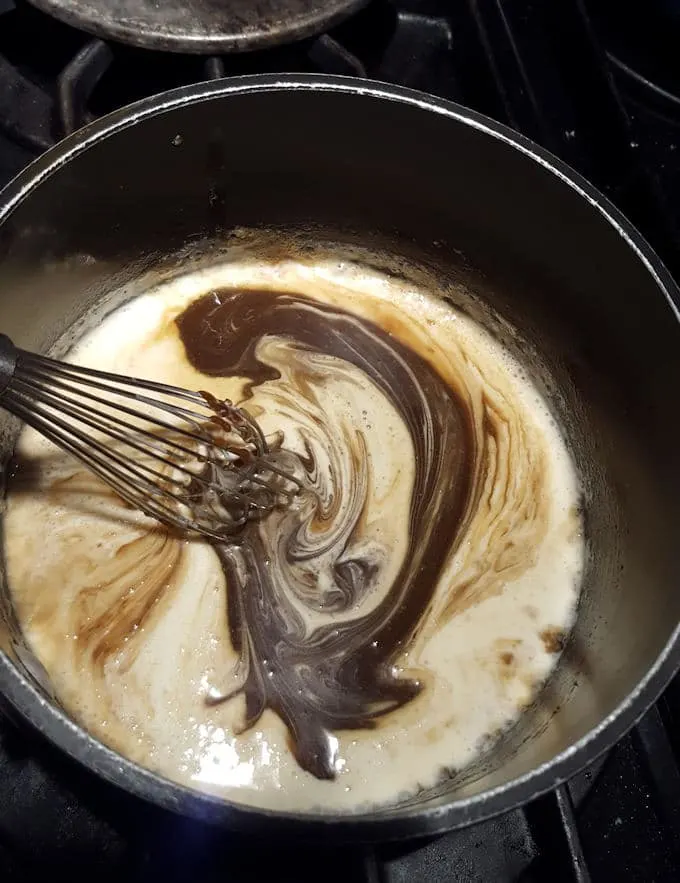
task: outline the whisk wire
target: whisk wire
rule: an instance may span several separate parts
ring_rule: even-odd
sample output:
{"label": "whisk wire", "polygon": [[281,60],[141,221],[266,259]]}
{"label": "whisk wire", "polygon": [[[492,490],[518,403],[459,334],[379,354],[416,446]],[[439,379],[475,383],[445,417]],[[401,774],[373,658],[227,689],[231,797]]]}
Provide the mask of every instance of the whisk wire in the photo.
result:
{"label": "whisk wire", "polygon": [[[16,415],[35,428],[43,435],[63,448],[67,449],[82,461],[90,461],[113,476],[121,480],[125,479],[124,471],[146,484],[149,491],[158,492],[179,499],[178,495],[174,494],[166,488],[160,488],[152,482],[148,476],[143,474],[139,464],[134,464],[119,455],[114,451],[91,440],[86,443],[77,442],[72,434],[72,427],[48,413],[47,418],[38,404],[29,409],[10,394],[8,404]],[[151,475],[160,479],[166,478],[163,474],[149,467],[143,467]],[[114,469],[108,461],[118,463],[124,473]],[[96,453],[97,451],[104,455],[100,457]]]}
{"label": "whisk wire", "polygon": [[[204,409],[210,400],[218,406],[219,402],[207,393],[194,392],[154,381],[125,377],[107,372],[101,372],[21,351],[21,367],[41,379],[52,371],[56,376],[63,375],[69,379],[76,379],[79,383],[137,401],[185,420],[194,426],[194,431],[183,430],[184,434],[213,445],[215,438],[199,429],[206,424],[206,415],[163,400],[139,394],[128,387],[137,387],[162,395],[188,400]],[[258,424],[250,419],[243,421],[260,454],[267,450],[266,441]],[[116,405],[117,409],[132,416],[151,422],[163,429],[175,429],[174,425],[122,405]],[[49,378],[52,385],[80,393],[79,387]],[[111,404],[106,400],[89,393],[89,399],[104,405]],[[300,487],[300,482],[281,470],[280,475]],[[220,418],[214,411],[209,417],[213,421]]]}
{"label": "whisk wire", "polygon": [[[138,442],[132,441],[129,435],[108,425],[104,421],[92,416],[92,412],[85,411],[82,404],[67,396],[57,398],[40,386],[28,384],[24,379],[18,379],[14,392],[21,394],[21,387],[27,385],[41,393],[45,403],[54,407],[56,413],[63,412],[69,416],[94,429],[98,429],[111,437],[128,445],[143,454],[149,454],[149,450]],[[158,451],[163,450],[158,435],[141,427],[135,429],[135,435],[150,439],[154,448]],[[196,456],[196,452],[177,442],[172,437],[166,437],[164,443],[189,456]],[[98,397],[93,397],[93,400],[104,405],[111,405]],[[170,424],[162,423],[163,428],[170,430],[177,429]],[[175,467],[188,473],[189,470],[177,463]],[[207,441],[205,437],[197,437],[204,445]],[[170,460],[163,458],[169,465],[173,465]]]}
{"label": "whisk wire", "polygon": [[[190,518],[180,514],[175,507],[187,504],[182,496],[144,475],[136,465],[119,456],[109,448],[94,441],[80,442],[74,439],[72,427],[51,417],[47,421],[38,406],[32,406],[30,410],[10,393],[5,402],[7,408],[18,417],[41,433],[46,438],[70,453],[103,479],[114,491],[134,508],[143,510],[147,514],[170,526],[196,530],[214,539],[224,539],[224,532],[220,530],[211,530],[204,526],[200,526]],[[241,502],[244,512],[243,516],[231,520],[230,525],[233,530],[241,526],[247,521],[247,510],[251,503],[247,495],[230,490],[230,498]],[[157,499],[160,495],[176,504],[172,512],[160,506]],[[166,478],[163,474],[146,467],[142,467],[162,481]],[[133,478],[142,484],[132,489],[129,484]],[[120,468],[116,468],[112,463],[117,463]]]}
{"label": "whisk wire", "polygon": [[33,365],[43,369],[48,369],[56,374],[75,376],[84,384],[106,389],[119,388],[122,394],[133,397],[137,395],[131,390],[135,388],[145,389],[156,394],[165,394],[174,398],[189,400],[199,404],[204,404],[204,400],[200,393],[162,383],[141,378],[135,378],[89,368],[57,360],[21,350],[20,357],[22,367]]}
{"label": "whisk wire", "polygon": [[92,470],[127,503],[168,525],[193,530],[214,539],[224,539],[257,513],[269,512],[281,498],[290,499],[302,488],[299,478],[275,463],[259,425],[246,413],[205,393],[193,392],[161,383],[84,368],[20,350],[0,334],[1,377],[0,404]]}
{"label": "whisk wire", "polygon": [[[195,412],[168,405],[164,402],[124,391],[112,386],[106,386],[99,384],[88,384],[110,392],[118,396],[131,398],[142,403],[165,411],[200,426],[201,420],[205,421],[205,415],[200,415]],[[153,424],[161,429],[172,429],[177,428],[173,424],[120,403],[115,408],[128,415]],[[78,392],[82,397],[83,393],[71,384],[67,384],[55,379],[50,379],[50,385],[57,389],[74,392]],[[88,393],[87,400],[106,406],[112,406],[110,401],[94,394]],[[211,441],[206,435],[185,431],[189,435],[200,441]],[[40,388],[44,388],[44,379],[39,377],[43,384]],[[26,382],[26,378],[21,378],[22,382]],[[27,376],[36,376],[34,373]]]}

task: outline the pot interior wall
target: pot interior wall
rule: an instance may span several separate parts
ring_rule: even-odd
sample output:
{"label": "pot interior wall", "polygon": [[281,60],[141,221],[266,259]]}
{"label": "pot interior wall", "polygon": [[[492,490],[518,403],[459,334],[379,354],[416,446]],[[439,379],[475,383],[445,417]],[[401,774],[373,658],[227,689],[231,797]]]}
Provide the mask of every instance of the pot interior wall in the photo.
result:
{"label": "pot interior wall", "polygon": [[[462,279],[517,329],[521,337],[508,339],[546,390],[567,431],[583,480],[589,559],[578,624],[556,674],[534,708],[479,767],[418,800],[433,803],[497,786],[546,762],[601,723],[631,693],[667,643],[680,616],[680,565],[674,526],[680,522],[679,461],[675,453],[680,426],[673,403],[680,380],[680,351],[677,320],[647,268],[608,220],[555,175],[499,139],[450,118],[417,107],[375,97],[299,89],[218,96],[158,114],[93,145],[42,181],[0,225],[0,328],[24,347],[45,350],[76,320],[104,303],[104,295],[153,267],[180,272],[187,244],[223,239],[232,225],[319,229],[325,236],[409,253],[448,280]],[[1,437],[5,455],[9,453],[15,428],[7,422]],[[60,725],[46,718],[44,730]]]}

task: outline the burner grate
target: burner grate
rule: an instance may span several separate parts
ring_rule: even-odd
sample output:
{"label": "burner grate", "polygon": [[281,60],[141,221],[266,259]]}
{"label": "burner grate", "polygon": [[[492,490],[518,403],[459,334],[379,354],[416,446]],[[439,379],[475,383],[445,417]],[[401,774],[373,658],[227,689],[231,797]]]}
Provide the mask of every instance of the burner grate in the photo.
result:
{"label": "burner grate", "polygon": [[[90,38],[40,14],[22,2],[11,3],[11,9],[0,8],[0,77],[9,86],[0,97],[0,128],[13,139],[38,153],[56,141],[98,116],[136,100],[181,85],[232,75],[271,72],[315,72],[376,78],[439,94],[454,94],[455,86],[450,56],[452,35],[448,21],[440,15],[397,12],[391,3],[378,0],[333,31],[288,45],[237,55],[181,55],[137,49],[95,37]],[[14,59],[13,45],[50,47],[45,53],[23,65]]]}

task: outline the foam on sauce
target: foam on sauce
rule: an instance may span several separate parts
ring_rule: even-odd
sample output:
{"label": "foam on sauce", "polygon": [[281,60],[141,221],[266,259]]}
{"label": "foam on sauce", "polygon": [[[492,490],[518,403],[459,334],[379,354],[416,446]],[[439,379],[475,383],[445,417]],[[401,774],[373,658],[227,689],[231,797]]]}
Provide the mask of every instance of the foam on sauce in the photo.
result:
{"label": "foam on sauce", "polygon": [[[319,604],[302,592],[275,602],[277,612],[286,611],[275,653],[295,624],[303,638],[322,634],[329,642],[386,608],[396,618],[401,604],[387,605],[391,589],[413,556],[412,531],[435,517],[442,500],[413,500],[418,481],[414,435],[404,420],[401,403],[344,357],[301,347],[285,335],[267,334],[258,343],[257,360],[275,371],[271,378],[254,385],[248,376],[208,376],[197,369],[180,335],[182,315],[209,292],[220,309],[234,292],[248,288],[254,312],[272,295],[297,295],[380,327],[388,339],[416,354],[456,395],[469,416],[474,467],[466,505],[431,591],[389,659],[389,678],[418,686],[368,726],[326,728],[332,777],[323,776],[290,736],[297,719],[284,692],[281,706],[269,701],[252,716],[243,692],[244,654],[234,641],[233,597],[215,550],[205,543],[171,538],[143,517],[120,509],[98,483],[29,428],[23,431],[17,448],[22,464],[10,490],[5,526],[8,573],[15,607],[29,643],[47,671],[64,706],[98,738],[139,763],[179,782],[255,806],[300,810],[354,811],[400,799],[471,763],[492,734],[509,726],[532,700],[553,668],[575,616],[583,559],[578,480],[565,443],[549,409],[518,363],[479,326],[427,291],[348,260],[259,260],[246,256],[160,284],[111,314],[75,346],[68,359],[78,364],[210,392],[239,402],[252,385],[247,406],[267,434],[283,431],[285,447],[313,460],[329,499],[367,484],[360,519],[344,539],[342,561],[370,561],[372,577],[360,583],[351,603]],[[332,597],[335,559],[319,562],[311,595]],[[273,543],[286,525],[258,525],[260,541]],[[227,702],[206,703],[209,688],[235,694]],[[362,458],[351,457],[347,441],[361,439]],[[357,659],[365,661],[367,648],[356,646]],[[303,673],[308,656],[295,663]],[[409,592],[419,590],[415,575]]]}

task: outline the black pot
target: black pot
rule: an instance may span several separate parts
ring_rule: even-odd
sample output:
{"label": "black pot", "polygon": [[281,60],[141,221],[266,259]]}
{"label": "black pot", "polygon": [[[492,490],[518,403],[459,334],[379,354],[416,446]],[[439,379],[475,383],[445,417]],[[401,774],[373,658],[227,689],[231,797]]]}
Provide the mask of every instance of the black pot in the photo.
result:
{"label": "black pot", "polygon": [[[374,244],[416,257],[447,279],[462,278],[519,332],[506,342],[518,351],[564,424],[583,482],[589,553],[577,627],[547,690],[491,756],[468,775],[392,809],[348,817],[297,815],[250,809],[188,790],[137,767],[96,741],[60,711],[16,631],[9,604],[5,603],[4,655],[0,654],[0,689],[16,713],[97,774],[157,804],[234,828],[289,835],[368,839],[420,836],[471,823],[526,801],[572,775],[617,741],[657,697],[679,665],[680,565],[676,535],[680,517],[680,423],[674,399],[680,386],[680,330],[673,282],[649,247],[607,200],[555,158],[509,130],[463,108],[402,89],[346,79],[294,76],[244,78],[191,87],[148,100],[116,113],[73,135],[27,169],[3,194],[0,209],[0,328],[24,348],[44,350],[108,292],[152,266],[172,268],[175,254],[192,241],[219,240],[234,225],[316,229],[328,237]],[[4,453],[10,452],[17,427],[3,425]]]}

